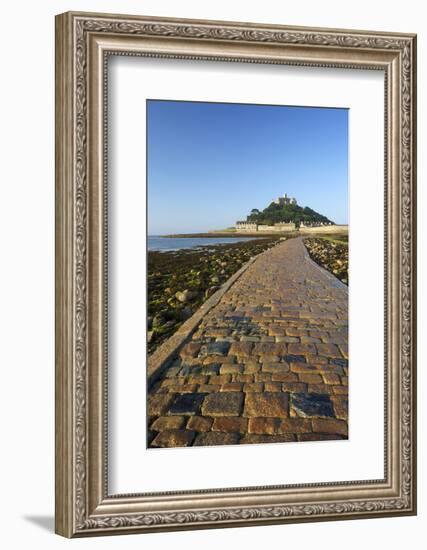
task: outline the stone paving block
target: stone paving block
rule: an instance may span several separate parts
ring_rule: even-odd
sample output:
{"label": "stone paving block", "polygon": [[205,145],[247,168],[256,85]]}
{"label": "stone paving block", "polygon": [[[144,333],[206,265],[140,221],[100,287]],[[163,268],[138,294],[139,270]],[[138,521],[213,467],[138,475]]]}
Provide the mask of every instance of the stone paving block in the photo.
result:
{"label": "stone paving block", "polygon": [[233,433],[210,432],[206,432],[198,435],[194,442],[194,446],[214,446],[221,445],[238,444],[240,438],[239,434]]}
{"label": "stone paving block", "polygon": [[171,388],[169,387],[183,385],[187,382],[186,381],[185,377],[174,377],[176,378],[171,378],[163,380],[161,383],[161,387],[164,388]]}
{"label": "stone paving block", "polygon": [[243,369],[244,374],[251,374],[259,372],[261,369],[261,364],[257,362],[253,361],[248,361],[243,365],[244,371]]}
{"label": "stone paving block", "polygon": [[249,357],[251,356],[251,352],[253,348],[253,343],[249,341],[238,341],[240,342],[236,342],[232,343],[228,353],[230,354],[228,355],[234,355],[238,356]]}
{"label": "stone paving block", "polygon": [[228,362],[228,358],[230,359],[234,359],[234,357],[230,356],[224,356],[222,357],[218,355],[209,355],[211,356],[198,357],[197,360],[203,365],[201,366],[217,365],[224,364],[222,363]]}
{"label": "stone paving block", "polygon": [[181,365],[177,366],[171,367],[169,367],[165,373],[164,376],[166,378],[173,378],[178,375],[178,374],[181,369]]}
{"label": "stone paving block", "polygon": [[218,363],[214,363],[209,365],[203,365],[205,366],[201,367],[200,374],[204,376],[218,375],[220,371],[221,365]]}
{"label": "stone paving block", "polygon": [[232,355],[229,355],[221,357],[219,359],[222,365],[227,364],[234,364],[238,361],[236,361],[236,357]]}
{"label": "stone paving block", "polygon": [[256,417],[254,418],[249,418],[248,429],[248,434],[268,434],[270,435],[278,433],[278,431],[280,424],[280,418],[270,418]]}
{"label": "stone paving block", "polygon": [[334,415],[333,405],[328,395],[314,394],[294,393],[290,395],[290,406],[291,416],[306,417],[333,417]]}
{"label": "stone paving block", "polygon": [[311,331],[309,331],[309,336],[319,339],[323,341],[324,338],[329,338],[329,333],[325,331],[315,330]]}
{"label": "stone paving block", "polygon": [[274,382],[298,382],[298,375],[294,373],[290,372],[286,373],[282,373],[284,374],[278,373],[273,373],[271,376],[271,380]]}
{"label": "stone paving block", "polygon": [[187,429],[192,431],[199,432],[205,432],[210,431],[213,423],[213,419],[208,417],[196,416],[189,416],[187,424]]}
{"label": "stone paving block", "polygon": [[257,357],[259,357],[261,363],[266,362],[279,362],[281,358],[281,356],[267,353],[263,353],[265,354],[261,354]]}
{"label": "stone paving block", "polygon": [[239,382],[231,382],[229,383],[224,384],[220,387],[220,391],[222,392],[233,391],[241,392],[243,384]]}
{"label": "stone paving block", "polygon": [[313,364],[297,362],[294,362],[290,363],[290,369],[292,372],[299,373],[313,374],[319,373],[318,366]]}
{"label": "stone paving block", "polygon": [[243,372],[243,365],[237,364],[231,364],[229,365],[225,364],[220,367],[220,374],[235,374]]}
{"label": "stone paving block", "polygon": [[278,392],[282,391],[282,383],[280,382],[265,382],[264,384],[264,388],[266,392]]}
{"label": "stone paving block", "polygon": [[325,374],[331,374],[344,375],[344,368],[341,367],[337,365],[331,364],[328,364],[324,365],[315,365],[316,368],[318,373],[322,375]]}
{"label": "stone paving block", "polygon": [[337,346],[333,344],[329,344],[323,343],[325,344],[316,344],[316,347],[319,355],[335,358],[341,358],[342,356]]}
{"label": "stone paving block", "polygon": [[276,339],[277,342],[292,343],[297,343],[301,340],[297,337],[287,336],[277,336]]}
{"label": "stone paving block", "polygon": [[262,372],[273,373],[278,373],[282,374],[288,372],[290,368],[288,363],[284,362],[276,362],[272,363],[268,362],[263,362],[261,368]]}
{"label": "stone paving block", "polygon": [[160,384],[162,384],[158,382],[154,384],[150,391],[152,391],[154,396],[154,394],[165,394],[169,393],[168,388],[169,387],[161,387]]}
{"label": "stone paving block", "polygon": [[333,344],[337,345],[342,344],[347,344],[348,340],[348,337],[335,335],[336,336],[331,336],[322,338],[322,342],[326,344]]}
{"label": "stone paving block", "polygon": [[209,393],[216,392],[220,391],[221,387],[221,385],[217,384],[203,384],[198,387],[198,392],[205,393]]}
{"label": "stone paving block", "polygon": [[243,392],[262,392],[264,387],[264,383],[260,382],[256,382],[252,383],[247,383],[243,385]]}
{"label": "stone paving block", "polygon": [[307,392],[310,394],[323,394],[332,395],[333,393],[333,389],[335,386],[322,383],[319,384],[308,384],[307,389],[308,387]]}
{"label": "stone paving block", "polygon": [[171,393],[194,393],[198,389],[198,385],[196,384],[183,384],[185,385],[180,385],[172,386],[168,387],[168,392]]}
{"label": "stone paving block", "polygon": [[334,409],[336,418],[344,420],[348,420],[348,400],[347,396],[334,395],[330,397],[333,404]]}
{"label": "stone paving block", "polygon": [[181,429],[185,424],[185,418],[182,416],[163,416],[156,419],[150,426],[152,430],[159,431],[175,429]]}
{"label": "stone paving block", "polygon": [[348,395],[348,387],[346,386],[340,386],[336,385],[338,386],[332,386],[333,393],[337,395]]}
{"label": "stone paving block", "polygon": [[209,381],[210,384],[217,384],[222,385],[231,381],[231,375],[229,374],[223,374],[215,376],[210,376]]}
{"label": "stone paving block", "polygon": [[322,340],[319,338],[314,337],[310,336],[302,336],[300,337],[300,341],[302,344],[317,343],[322,343]]}
{"label": "stone paving block", "polygon": [[188,343],[181,349],[179,353],[181,357],[196,357],[199,352],[201,345],[199,342],[193,342],[193,341]]}
{"label": "stone paving block", "polygon": [[268,356],[279,356],[286,354],[287,350],[287,344],[283,343],[260,342],[255,344],[252,351],[252,355]]}
{"label": "stone paving block", "polygon": [[340,377],[336,374],[332,373],[322,373],[322,377],[325,384],[327,384],[336,385],[341,383]]}
{"label": "stone paving block", "polygon": [[307,384],[299,382],[286,382],[282,383],[282,391],[292,393],[303,393],[307,392]]}
{"label": "stone paving block", "polygon": [[339,348],[343,357],[347,359],[348,359],[348,345],[341,344],[340,343]]}
{"label": "stone paving block", "polygon": [[202,393],[184,393],[176,396],[173,402],[169,407],[168,412],[169,415],[194,415],[198,414],[201,405],[206,395]]}
{"label": "stone paving block", "polygon": [[321,419],[313,418],[312,422],[313,426],[313,432],[323,433],[330,434],[337,434],[345,436],[349,435],[348,434],[348,428],[347,424],[344,420],[332,419]]}
{"label": "stone paving block", "polygon": [[333,365],[337,365],[343,368],[348,366],[348,361],[347,359],[339,358],[331,358],[329,361],[329,363]]}
{"label": "stone paving block", "polygon": [[306,363],[307,361],[306,357],[302,355],[288,354],[283,357],[283,360],[289,364],[301,362],[299,363]]}
{"label": "stone paving block", "polygon": [[264,382],[271,381],[272,377],[272,374],[270,373],[264,372],[260,372],[258,373],[254,373],[253,376],[253,381],[256,382]]}
{"label": "stone paving block", "polygon": [[[182,377],[189,376],[193,376],[200,375],[202,368],[203,367],[200,364],[196,365],[183,365],[179,372],[179,376],[184,376]],[[167,377],[172,379],[174,378],[172,377]]]}
{"label": "stone paving block", "polygon": [[254,375],[252,374],[234,374],[236,375],[232,375],[232,381],[235,382],[249,383],[254,381]]}
{"label": "stone paving block", "polygon": [[231,392],[221,392],[219,393],[213,393],[206,396],[202,406],[202,412],[204,416],[239,416],[241,412],[243,400],[243,393]]}
{"label": "stone paving block", "polygon": [[310,419],[300,418],[289,418],[285,419],[281,419],[279,423],[278,429],[278,433],[282,434],[289,433],[296,434],[303,433],[307,433],[312,431],[312,424]]}
{"label": "stone paving block", "polygon": [[281,417],[279,418],[287,417],[289,413],[288,408],[289,402],[287,393],[267,392],[261,393],[246,393],[243,416],[252,417]]}
{"label": "stone paving block", "polygon": [[210,337],[226,337],[229,333],[229,329],[225,328],[209,328],[205,330],[204,335]]}
{"label": "stone paving block", "polygon": [[214,341],[216,342],[211,342],[207,344],[203,344],[200,349],[199,353],[199,357],[208,356],[226,356],[230,347],[230,343],[226,341]]}
{"label": "stone paving block", "polygon": [[148,396],[147,411],[148,416],[160,416],[164,414],[168,409],[171,404],[174,400],[175,396],[171,394],[154,394]]}
{"label": "stone paving block", "polygon": [[323,365],[328,364],[328,358],[321,355],[312,354],[308,354],[306,359],[308,363],[313,364],[319,365]]}
{"label": "stone paving block", "polygon": [[241,417],[234,416],[236,417],[216,417],[213,422],[212,431],[224,432],[239,433],[244,433],[247,431],[248,419]]}
{"label": "stone paving block", "polygon": [[312,384],[319,384],[323,383],[323,381],[322,377],[318,374],[302,373],[298,374],[299,381],[302,382]]}
{"label": "stone paving block", "polygon": [[269,335],[276,336],[283,336],[285,335],[285,331],[284,327],[280,326],[273,326],[273,325],[269,327],[268,332],[269,330]]}
{"label": "stone paving block", "polygon": [[196,433],[192,431],[186,430],[166,430],[159,433],[154,439],[151,444],[153,447],[172,448],[179,447],[183,447],[191,445],[195,437]]}
{"label": "stone paving block", "polygon": [[300,355],[307,356],[305,355],[311,354],[315,354],[317,353],[316,348],[314,344],[313,344],[312,344],[290,343],[292,344],[288,344],[288,348],[289,354]]}
{"label": "stone paving block", "polygon": [[208,376],[196,375],[194,376],[188,376],[187,379],[187,383],[190,384],[203,384],[207,383],[208,379]]}
{"label": "stone paving block", "polygon": [[295,337],[299,337],[303,334],[305,334],[305,332],[298,328],[292,327],[287,327],[286,329],[286,333],[288,336]]}

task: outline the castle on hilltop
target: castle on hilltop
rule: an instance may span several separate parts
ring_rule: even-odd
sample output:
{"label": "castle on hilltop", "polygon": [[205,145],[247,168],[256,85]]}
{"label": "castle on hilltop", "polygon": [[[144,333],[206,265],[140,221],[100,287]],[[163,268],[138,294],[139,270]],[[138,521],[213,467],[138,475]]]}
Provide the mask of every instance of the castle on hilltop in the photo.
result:
{"label": "castle on hilltop", "polygon": [[[254,208],[248,216],[246,220],[236,221],[235,228],[237,231],[254,232],[287,232],[301,229],[305,230],[325,226],[330,226],[334,224],[324,216],[319,214],[308,207],[302,207],[297,204],[297,200],[293,197],[289,197],[286,193],[272,200],[269,206],[262,211]],[[292,208],[285,208],[288,206]]]}
{"label": "castle on hilltop", "polygon": [[272,201],[275,202],[273,203],[280,205],[287,205],[291,204],[292,205],[296,205],[297,203],[296,199],[292,197],[292,198],[287,196],[286,192],[282,197],[278,197]]}

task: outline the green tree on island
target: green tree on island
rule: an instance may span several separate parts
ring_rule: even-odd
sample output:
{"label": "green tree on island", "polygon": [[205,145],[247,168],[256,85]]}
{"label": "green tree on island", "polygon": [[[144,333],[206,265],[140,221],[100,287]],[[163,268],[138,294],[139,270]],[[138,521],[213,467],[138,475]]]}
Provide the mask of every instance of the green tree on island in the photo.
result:
{"label": "green tree on island", "polygon": [[334,223],[325,216],[320,214],[309,207],[302,207],[297,204],[278,204],[272,201],[270,205],[261,211],[255,208],[252,209],[250,214],[246,218],[248,222],[257,223],[260,225],[271,225],[277,223],[287,223],[294,222],[297,228],[302,223],[317,223],[332,224]]}

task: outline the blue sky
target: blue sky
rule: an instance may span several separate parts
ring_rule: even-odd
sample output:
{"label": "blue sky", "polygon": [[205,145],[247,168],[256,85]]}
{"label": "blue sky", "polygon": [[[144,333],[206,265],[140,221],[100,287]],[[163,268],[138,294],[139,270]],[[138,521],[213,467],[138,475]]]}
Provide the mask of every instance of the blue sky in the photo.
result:
{"label": "blue sky", "polygon": [[308,206],[338,223],[348,223],[348,109],[341,109],[148,100],[147,105],[148,191],[148,234],[153,235],[204,231],[229,227],[237,220],[244,220],[252,208],[263,209],[276,197],[285,193],[296,198],[299,205]]}

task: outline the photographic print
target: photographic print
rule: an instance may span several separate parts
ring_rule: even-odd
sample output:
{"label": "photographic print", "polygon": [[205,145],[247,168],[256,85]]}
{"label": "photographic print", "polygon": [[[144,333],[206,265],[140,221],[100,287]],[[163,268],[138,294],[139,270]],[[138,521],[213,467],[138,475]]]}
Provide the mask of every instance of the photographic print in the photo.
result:
{"label": "photographic print", "polygon": [[[321,28],[109,14],[69,12],[56,16],[55,130],[55,531],[64,538],[415,515],[417,510],[416,477],[416,82],[417,36],[409,33]],[[253,452],[265,467],[253,468]]]}
{"label": "photographic print", "polygon": [[148,254],[148,310],[147,343],[149,356],[147,442],[149,448],[276,443],[348,439],[348,109],[150,100],[147,104]]}

